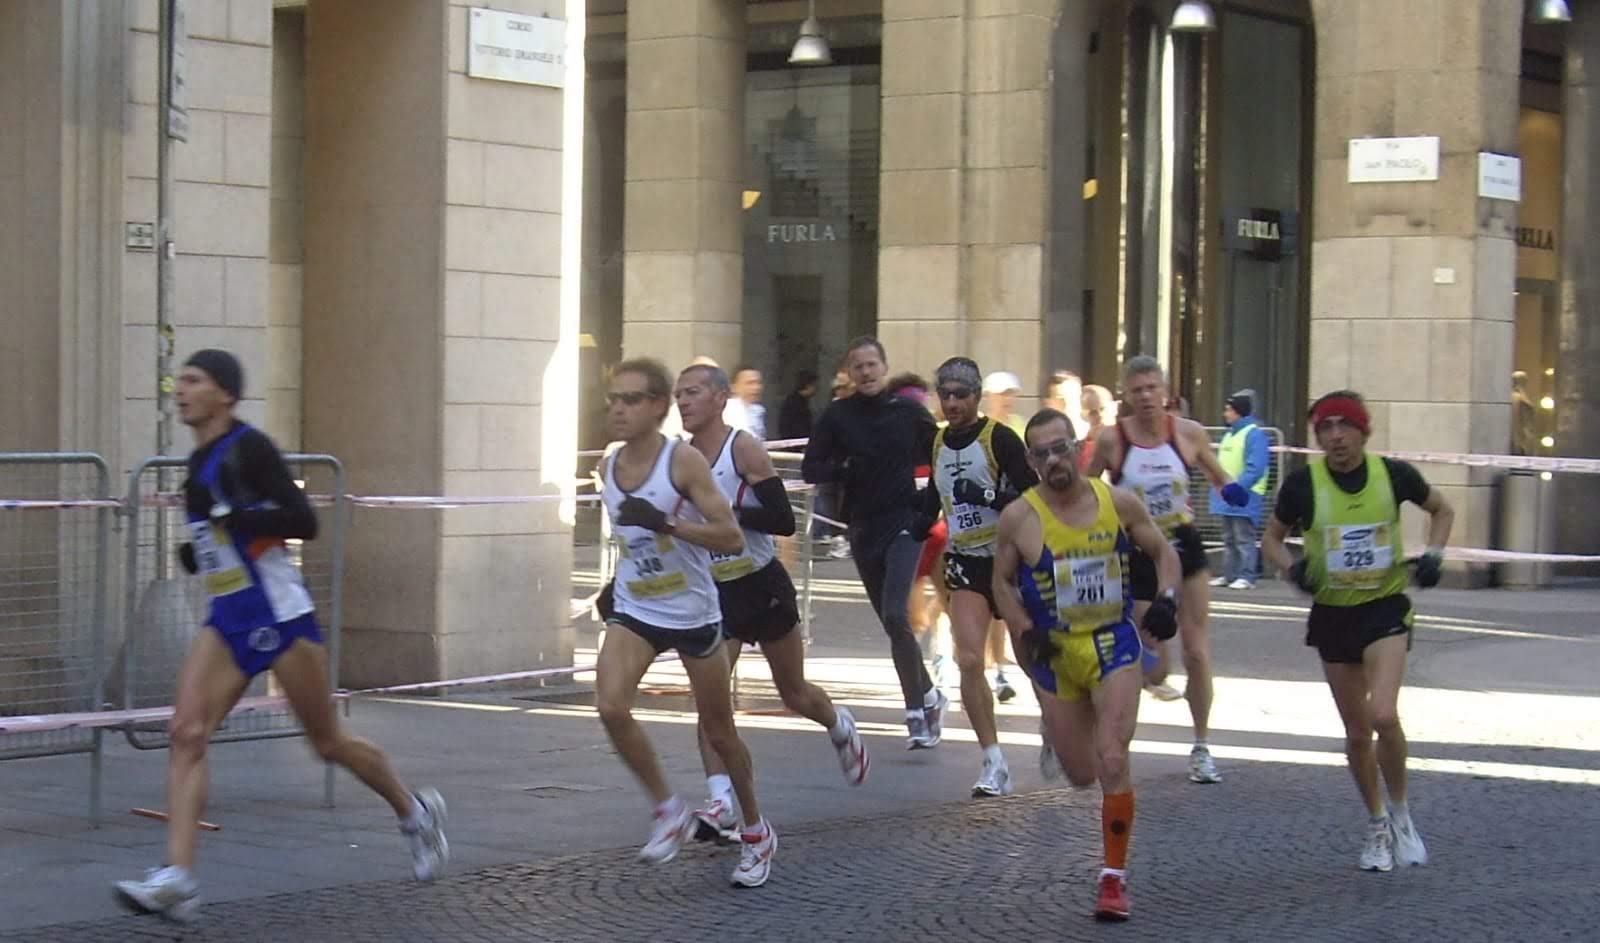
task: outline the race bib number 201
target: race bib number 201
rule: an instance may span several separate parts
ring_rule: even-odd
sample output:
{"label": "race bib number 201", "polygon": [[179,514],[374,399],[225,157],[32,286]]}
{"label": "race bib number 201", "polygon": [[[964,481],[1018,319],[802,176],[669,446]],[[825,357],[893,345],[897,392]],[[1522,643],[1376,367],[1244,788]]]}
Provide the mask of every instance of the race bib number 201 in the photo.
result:
{"label": "race bib number 201", "polygon": [[1058,610],[1065,614],[1078,610],[1111,606],[1120,606],[1123,600],[1121,573],[1113,571],[1111,558],[1107,557],[1066,558],[1056,563],[1056,585]]}

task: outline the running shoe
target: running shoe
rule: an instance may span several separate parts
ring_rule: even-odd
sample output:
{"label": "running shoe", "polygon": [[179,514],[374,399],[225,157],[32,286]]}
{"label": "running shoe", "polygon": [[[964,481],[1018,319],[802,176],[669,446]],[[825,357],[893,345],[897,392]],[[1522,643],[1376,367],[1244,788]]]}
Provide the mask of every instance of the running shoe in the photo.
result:
{"label": "running shoe", "polygon": [[1235,590],[1249,590],[1254,588],[1254,583],[1243,578],[1239,578],[1228,584],[1228,588]]}
{"label": "running shoe", "polygon": [[927,711],[915,714],[907,714],[906,723],[908,730],[908,750],[928,749],[936,745],[937,741],[930,738],[926,716]]}
{"label": "running shoe", "polygon": [[407,838],[412,856],[414,876],[420,881],[432,881],[445,871],[450,855],[449,846],[444,830],[447,813],[445,801],[436,789],[424,788],[413,793],[423,811],[417,828],[409,830],[402,826],[401,831]]}
{"label": "running shoe", "polygon": [[1041,743],[1038,761],[1040,774],[1043,780],[1048,782],[1060,779],[1063,775],[1063,770],[1055,751],[1049,734],[1041,717],[1039,728]]}
{"label": "running shoe", "polygon": [[1223,780],[1216,767],[1208,748],[1203,746],[1195,746],[1191,753],[1189,765],[1189,778],[1191,782],[1200,784],[1219,783]]}
{"label": "running shoe", "polygon": [[1362,870],[1385,872],[1393,871],[1394,863],[1394,838],[1390,820],[1386,817],[1370,824],[1368,837],[1360,858],[1360,866]]}
{"label": "running shoe", "polygon": [[1102,921],[1126,921],[1130,915],[1130,907],[1125,878],[1109,871],[1103,871],[1099,880],[1099,891],[1094,913],[1096,919]]}
{"label": "running shoe", "polygon": [[847,539],[841,535],[833,539],[831,548],[828,553],[829,558],[836,560],[843,560],[851,558],[851,551]]}
{"label": "running shoe", "polygon": [[1175,701],[1183,698],[1183,693],[1164,681],[1162,682],[1146,682],[1144,686],[1145,691],[1157,699],[1163,701]]}
{"label": "running shoe", "polygon": [[1016,697],[1016,691],[1006,678],[1003,673],[997,672],[995,676],[995,695],[998,701],[1005,703],[1010,701]]}
{"label": "running shoe", "polygon": [[680,798],[674,797],[666,803],[665,808],[659,809],[654,813],[654,822],[650,839],[638,854],[641,859],[654,864],[664,864],[676,857],[690,829],[692,817],[690,811]]}
{"label": "running shoe", "polygon": [[1218,576],[1210,579],[1208,582],[1211,587],[1223,587],[1228,585],[1229,581],[1225,576]]}
{"label": "running shoe", "polygon": [[838,754],[842,774],[849,786],[858,786],[863,785],[869,775],[870,759],[866,746],[858,731],[852,714],[846,708],[836,708],[839,725],[845,729],[846,737],[844,741],[833,743]]}
{"label": "running shoe", "polygon": [[732,843],[737,837],[738,817],[732,803],[725,798],[709,798],[704,808],[693,812],[694,840],[704,842]]}
{"label": "running shoe", "polygon": [[777,846],[776,830],[763,818],[760,824],[762,830],[758,832],[744,831],[739,835],[742,844],[741,859],[732,876],[732,883],[736,886],[750,888],[761,887],[770,877],[771,862]]}
{"label": "running shoe", "polygon": [[949,699],[941,689],[935,688],[936,701],[934,705],[924,709],[928,732],[928,747],[936,746],[942,738],[943,721],[949,704]]}
{"label": "running shoe", "polygon": [[1428,853],[1421,837],[1409,814],[1402,817],[1391,816],[1393,836],[1393,858],[1395,863],[1402,867],[1427,865],[1428,861]]}
{"label": "running shoe", "polygon": [[174,923],[189,923],[197,919],[200,903],[197,884],[183,868],[168,866],[161,868],[148,870],[143,880],[114,882],[113,888],[117,901],[126,908],[136,913],[157,915]]}
{"label": "running shoe", "polygon": [[1014,791],[1007,765],[990,762],[986,758],[979,778],[972,787],[971,793],[974,798],[985,797],[996,797],[1009,795]]}

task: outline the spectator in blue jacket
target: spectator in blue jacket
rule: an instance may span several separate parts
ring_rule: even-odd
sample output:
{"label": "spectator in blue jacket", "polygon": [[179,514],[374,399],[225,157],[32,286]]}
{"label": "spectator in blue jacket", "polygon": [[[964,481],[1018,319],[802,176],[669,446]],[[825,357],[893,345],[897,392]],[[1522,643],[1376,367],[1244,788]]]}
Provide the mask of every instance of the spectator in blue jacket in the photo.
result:
{"label": "spectator in blue jacket", "polygon": [[1211,489],[1210,512],[1221,520],[1225,552],[1223,573],[1210,581],[1212,586],[1226,586],[1232,589],[1252,589],[1260,573],[1258,537],[1268,485],[1267,477],[1270,466],[1270,454],[1267,434],[1257,425],[1253,415],[1255,390],[1241,389],[1228,398],[1223,415],[1229,427],[1218,446],[1217,455],[1221,467],[1249,492],[1249,503],[1241,507],[1229,505],[1215,488]]}

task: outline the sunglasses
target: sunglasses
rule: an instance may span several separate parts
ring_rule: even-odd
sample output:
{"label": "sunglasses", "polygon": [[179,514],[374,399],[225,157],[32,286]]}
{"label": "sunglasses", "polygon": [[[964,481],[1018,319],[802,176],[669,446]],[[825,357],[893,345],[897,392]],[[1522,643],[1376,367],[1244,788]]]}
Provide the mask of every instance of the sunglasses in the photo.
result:
{"label": "sunglasses", "polygon": [[967,386],[942,387],[937,391],[939,399],[966,399],[972,397],[975,392],[974,388]]}
{"label": "sunglasses", "polygon": [[1053,458],[1065,457],[1073,452],[1076,447],[1076,443],[1068,440],[1062,440],[1052,444],[1028,449],[1028,454],[1037,461],[1045,462]]}
{"label": "sunglasses", "polygon": [[626,392],[611,392],[606,394],[606,402],[608,406],[614,406],[619,402],[629,406],[635,406],[653,398],[647,391],[628,391]]}

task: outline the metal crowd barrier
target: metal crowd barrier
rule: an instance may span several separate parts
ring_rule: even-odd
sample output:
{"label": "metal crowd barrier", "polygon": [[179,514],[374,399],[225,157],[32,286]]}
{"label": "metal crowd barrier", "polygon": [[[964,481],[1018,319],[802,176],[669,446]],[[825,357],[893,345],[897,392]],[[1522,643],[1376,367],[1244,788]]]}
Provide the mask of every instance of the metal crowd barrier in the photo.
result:
{"label": "metal crowd barrier", "polygon": [[[125,710],[172,704],[180,668],[194,636],[205,623],[208,603],[200,578],[186,573],[176,561],[176,548],[187,539],[186,514],[178,489],[187,463],[182,458],[156,457],[144,461],[131,472],[125,504],[125,630],[113,683],[116,690],[111,700]],[[319,510],[319,535],[313,542],[289,541],[289,549],[316,607],[318,623],[328,649],[330,684],[338,689],[343,548],[349,513],[343,468],[335,458],[327,455],[289,454],[283,458],[306,492],[332,505]],[[303,732],[288,706],[229,717],[214,735],[213,743],[297,736]],[[128,725],[124,730],[130,745],[140,749],[161,749],[169,745],[166,722]],[[244,696],[275,694],[267,672],[252,681]]]}
{"label": "metal crowd barrier", "polygon": [[[1189,492],[1191,505],[1195,514],[1195,526],[1208,546],[1220,547],[1223,542],[1222,522],[1220,516],[1212,514],[1210,509],[1211,483],[1199,465],[1190,468]],[[1266,478],[1267,490],[1263,498],[1263,511],[1260,524],[1263,528],[1275,508],[1278,490],[1284,475],[1292,468],[1286,465],[1286,454],[1271,450]],[[1267,434],[1269,450],[1284,445],[1282,430],[1275,427],[1259,427]],[[1215,448],[1227,431],[1226,427],[1208,427],[1205,428]],[[1297,460],[1300,456],[1287,456]]]}
{"label": "metal crowd barrier", "polygon": [[[0,453],[0,716],[96,711],[103,704],[104,631],[107,614],[111,535],[116,504],[111,498],[109,469],[101,456],[84,453]],[[102,738],[100,730],[67,729],[34,733],[0,734],[0,759],[90,753],[90,816],[99,817]]]}

